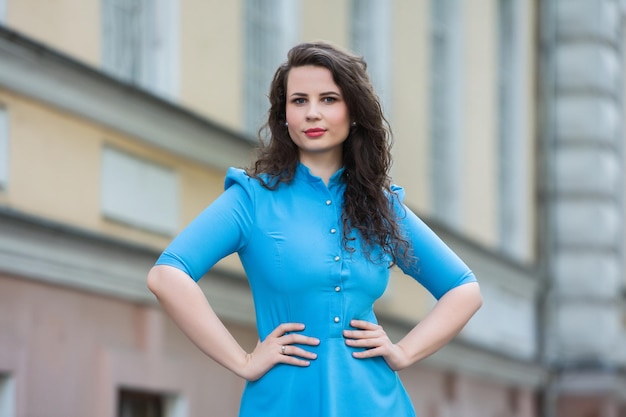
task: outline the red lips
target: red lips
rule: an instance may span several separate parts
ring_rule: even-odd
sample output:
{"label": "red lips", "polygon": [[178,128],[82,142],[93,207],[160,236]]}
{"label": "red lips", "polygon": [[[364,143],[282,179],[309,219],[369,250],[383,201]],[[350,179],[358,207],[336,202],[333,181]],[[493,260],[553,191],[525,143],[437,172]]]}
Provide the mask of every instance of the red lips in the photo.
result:
{"label": "red lips", "polygon": [[318,137],[322,135],[326,132],[326,130],[322,128],[310,128],[304,131],[304,132],[307,136],[312,137]]}

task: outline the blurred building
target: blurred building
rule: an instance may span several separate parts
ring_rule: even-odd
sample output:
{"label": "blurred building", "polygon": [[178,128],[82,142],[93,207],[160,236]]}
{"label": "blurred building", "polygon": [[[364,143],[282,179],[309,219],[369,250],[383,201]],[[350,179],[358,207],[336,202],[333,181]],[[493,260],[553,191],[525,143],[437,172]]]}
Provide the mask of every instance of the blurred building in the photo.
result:
{"label": "blurred building", "polygon": [[[394,181],[407,189],[407,202],[472,267],[481,282],[485,305],[460,336],[438,353],[401,373],[421,417],[626,417],[626,331],[624,260],[624,4],[617,0],[99,0],[0,0],[0,417],[138,417],[235,416],[243,382],[198,352],[161,310],[145,285],[146,274],[165,244],[221,192],[226,167],[247,165],[254,154],[255,134],[267,108],[266,94],[272,74],[292,44],[306,40],[327,40],[363,54],[395,133]],[[246,280],[236,258],[227,258],[199,282],[210,301],[241,344],[250,350],[256,342],[253,308]],[[396,273],[378,308],[380,322],[395,339],[406,333],[433,305],[433,299],[411,279]]]}

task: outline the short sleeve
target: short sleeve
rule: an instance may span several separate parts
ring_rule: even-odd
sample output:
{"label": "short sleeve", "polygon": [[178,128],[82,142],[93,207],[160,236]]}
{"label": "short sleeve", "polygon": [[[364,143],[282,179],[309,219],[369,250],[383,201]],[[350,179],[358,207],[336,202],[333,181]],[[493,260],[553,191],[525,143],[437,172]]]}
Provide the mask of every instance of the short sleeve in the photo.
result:
{"label": "short sleeve", "polygon": [[394,205],[403,234],[410,244],[413,254],[412,258],[398,260],[398,265],[404,273],[411,276],[423,285],[435,298],[439,299],[449,290],[463,284],[476,281],[474,274],[464,262],[411,210],[403,204],[404,196],[404,190],[400,187],[395,185],[391,187],[394,194]]}
{"label": "short sleeve", "polygon": [[225,191],[187,226],[169,245],[157,260],[156,265],[167,265],[175,267],[181,270],[197,281],[203,276],[222,258],[240,250],[246,245],[250,228],[253,222],[254,204],[254,194],[251,179],[242,169],[229,168],[225,180]]}

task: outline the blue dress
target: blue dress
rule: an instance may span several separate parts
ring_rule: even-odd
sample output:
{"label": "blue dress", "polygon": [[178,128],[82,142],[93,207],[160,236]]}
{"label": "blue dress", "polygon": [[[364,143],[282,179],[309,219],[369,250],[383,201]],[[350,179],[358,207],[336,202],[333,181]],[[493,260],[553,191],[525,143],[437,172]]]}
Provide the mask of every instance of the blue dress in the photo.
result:
{"label": "blue dress", "polygon": [[[177,267],[197,281],[220,259],[237,251],[247,275],[254,300],[257,328],[261,341],[280,324],[286,322],[304,323],[306,327],[302,333],[320,339],[320,345],[303,347],[318,354],[307,368],[278,364],[257,381],[247,382],[241,400],[239,417],[349,417],[406,417],[415,416],[413,406],[398,376],[382,358],[356,359],[352,355],[356,348],[346,346],[342,330],[350,327],[350,320],[358,319],[376,322],[372,304],[384,293],[389,278],[388,259],[372,262],[362,252],[358,236],[352,252],[342,246],[341,208],[345,186],[341,180],[342,169],[334,174],[327,185],[299,163],[292,183],[280,184],[277,190],[268,190],[240,169],[230,168],[225,179],[225,192],[207,208],[167,247],[156,263]],[[454,287],[475,280],[471,271],[418,217],[402,204],[403,190],[394,186],[393,190],[399,197],[395,206],[401,216],[400,224],[418,259],[407,266],[399,260],[398,266],[438,298]],[[373,252],[371,259],[381,258]]]}

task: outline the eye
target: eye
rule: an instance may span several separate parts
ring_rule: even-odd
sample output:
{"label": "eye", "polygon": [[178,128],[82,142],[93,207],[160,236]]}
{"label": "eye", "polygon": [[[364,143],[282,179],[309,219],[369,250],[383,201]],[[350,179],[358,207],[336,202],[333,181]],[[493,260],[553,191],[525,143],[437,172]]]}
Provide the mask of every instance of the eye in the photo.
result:
{"label": "eye", "polygon": [[294,104],[298,105],[303,104],[307,101],[306,100],[305,98],[297,97],[299,98],[294,98],[291,102]]}
{"label": "eye", "polygon": [[328,96],[327,97],[323,97],[322,100],[323,103],[331,104],[337,101],[337,99],[336,97]]}

